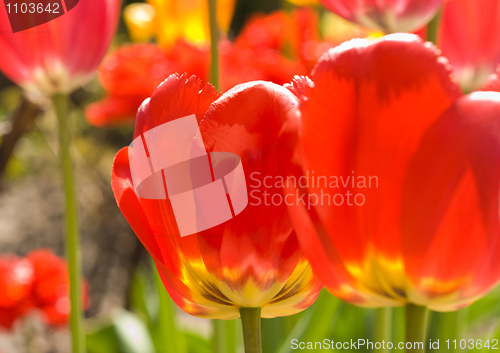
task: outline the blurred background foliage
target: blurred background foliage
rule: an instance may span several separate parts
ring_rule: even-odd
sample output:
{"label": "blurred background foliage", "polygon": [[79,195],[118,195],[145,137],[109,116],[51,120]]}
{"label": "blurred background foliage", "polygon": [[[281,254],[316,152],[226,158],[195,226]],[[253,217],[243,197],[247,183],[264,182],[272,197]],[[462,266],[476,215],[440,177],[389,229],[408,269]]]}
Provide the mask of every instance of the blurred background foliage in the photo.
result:
{"label": "blurred background foliage", "polygon": [[[84,276],[89,280],[91,305],[87,313],[88,353],[242,353],[242,333],[239,321],[213,321],[193,318],[182,312],[173,304],[150,263],[148,255],[133,233],[116,206],[110,187],[110,167],[117,150],[131,142],[133,133],[133,125],[102,129],[88,125],[83,115],[83,106],[102,98],[103,90],[96,79],[89,84],[73,93],[71,99],[73,107],[71,121],[75,129],[76,172],[80,198],[84,263]],[[4,139],[13,129],[12,116],[24,109],[36,119],[24,128],[28,133],[21,138],[1,177],[0,212],[0,253],[11,252],[23,255],[35,248],[51,247],[59,256],[64,254],[62,230],[62,196],[60,192],[56,153],[57,149],[56,120],[51,110],[39,110],[28,106],[19,89],[0,74],[0,139]],[[323,291],[314,305],[303,313],[288,317],[262,320],[263,353],[291,353],[291,340],[321,342],[324,338],[341,342],[362,339],[375,341],[376,311],[358,308],[343,302]],[[498,289],[457,314],[433,313],[428,338],[434,340],[452,338],[481,340],[500,339],[500,291]],[[0,332],[0,352],[9,353],[25,352],[27,341],[33,352],[66,352],[69,338],[65,329],[48,332],[34,316],[17,323],[14,332]],[[278,0],[238,0],[229,33],[229,38],[235,38],[251,14],[257,12],[268,12],[293,6]],[[404,309],[396,308],[389,311],[393,318],[392,342],[404,341]],[[122,19],[113,47],[130,42]],[[456,319],[464,323],[460,332],[446,331]],[[123,0],[123,6],[137,1]],[[5,157],[0,150],[0,164]],[[366,348],[357,352],[368,352]],[[482,351],[476,348],[469,351]]]}

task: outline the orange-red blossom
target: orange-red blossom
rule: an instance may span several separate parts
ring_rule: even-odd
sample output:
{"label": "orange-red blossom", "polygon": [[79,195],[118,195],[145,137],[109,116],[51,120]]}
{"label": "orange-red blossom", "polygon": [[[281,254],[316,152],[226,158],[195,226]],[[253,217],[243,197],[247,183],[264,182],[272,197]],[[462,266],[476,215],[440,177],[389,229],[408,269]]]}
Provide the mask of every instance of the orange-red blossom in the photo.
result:
{"label": "orange-red blossom", "polygon": [[[431,45],[410,34],[398,34],[384,37],[377,41],[353,40],[325,53],[311,73],[310,80],[300,77],[290,87],[300,99],[300,110],[290,116],[290,124],[295,126],[297,142],[292,175],[342,176],[377,177],[377,184],[347,183],[342,191],[363,195],[366,201],[361,205],[349,205],[337,196],[336,204],[326,199],[309,209],[300,204],[290,205],[289,211],[301,245],[317,275],[333,294],[349,302],[366,307],[395,306],[411,303],[440,311],[454,310],[468,304],[486,294],[500,279],[500,115],[500,94],[496,92],[476,92],[464,97],[456,82],[452,81],[452,70],[446,59]],[[288,192],[310,195],[326,194],[331,200],[340,190],[310,183],[304,188],[289,188]]]}

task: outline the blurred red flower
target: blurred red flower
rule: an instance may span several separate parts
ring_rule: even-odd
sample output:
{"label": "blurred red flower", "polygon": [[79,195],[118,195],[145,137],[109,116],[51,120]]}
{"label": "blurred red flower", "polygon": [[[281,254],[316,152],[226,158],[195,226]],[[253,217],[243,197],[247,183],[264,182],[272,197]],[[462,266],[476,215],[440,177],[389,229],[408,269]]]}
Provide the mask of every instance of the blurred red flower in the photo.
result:
{"label": "blurred red flower", "polygon": [[480,92],[463,97],[457,84],[450,79],[451,71],[445,58],[440,57],[437,50],[417,37],[409,34],[385,36],[379,41],[352,40],[324,54],[311,74],[311,81],[299,78],[290,88],[301,98],[300,113],[289,121],[297,128],[296,174],[308,177],[308,186],[295,188],[292,184],[287,190],[301,195],[317,204],[291,204],[289,209],[300,243],[316,273],[333,294],[352,303],[369,307],[402,305],[412,303],[440,311],[453,310],[470,303],[488,292],[500,280],[500,264],[496,260],[500,253],[500,188],[500,93]]}
{"label": "blurred red flower", "polygon": [[[289,82],[296,75],[307,74],[320,55],[332,45],[319,41],[317,15],[310,9],[299,9],[289,14],[280,11],[269,15],[258,15],[251,19],[233,43],[224,39],[219,45],[221,53],[221,90],[225,91],[238,84],[255,80],[269,81],[281,85]],[[208,82],[209,60],[208,48],[196,47],[181,40],[166,51],[152,44],[142,44],[125,46],[107,56],[99,70],[99,79],[106,91],[105,98],[89,106],[86,111],[87,120],[94,126],[107,126],[131,122],[135,119],[136,112],[142,101],[151,95],[156,86],[172,73],[186,73],[197,76],[204,83]]]}
{"label": "blurred red flower", "polygon": [[446,2],[443,14],[438,43],[439,48],[442,49],[443,55],[449,59],[454,68],[454,72],[459,82],[467,92],[479,89],[500,63],[500,3],[496,0],[454,0]]}
{"label": "blurred red flower", "polygon": [[25,314],[28,310],[32,308],[33,304],[30,297],[34,275],[33,265],[28,260],[16,257],[15,255],[8,254],[0,257],[0,326],[9,329],[17,318]]}
{"label": "blurred red flower", "polygon": [[[50,250],[37,250],[27,254],[27,259],[32,263],[34,271],[34,277],[32,297],[36,307],[42,311],[42,317],[45,322],[51,325],[61,325],[67,322],[70,311],[69,288],[69,280],[66,262],[62,259],[53,254]],[[85,281],[83,281],[82,294],[83,298],[84,308],[88,307],[87,286]]]}
{"label": "blurred red flower", "polygon": [[[277,11],[269,15],[259,14],[250,19],[233,43],[226,42],[221,45],[222,50],[221,57],[222,66],[221,71],[221,86],[224,91],[238,84],[255,80],[269,81],[281,85],[288,82],[296,75],[303,75],[307,73],[322,53],[317,53],[321,44],[318,31],[319,25],[317,16],[312,9],[301,8],[291,12]],[[329,48],[322,46],[323,51]]]}
{"label": "blurred red flower", "polygon": [[[139,238],[153,258],[169,294],[179,307],[193,315],[210,318],[238,318],[240,307],[261,307],[263,317],[289,315],[305,309],[315,300],[320,288],[299,246],[284,205],[275,206],[249,205],[234,218],[213,228],[181,238],[170,199],[150,199],[138,197],[134,189],[129,161],[129,146],[117,153],[112,172],[112,187],[119,207]],[[238,85],[220,97],[210,85],[201,86],[201,81],[194,77],[172,75],[153,92],[151,99],[144,102],[137,115],[135,137],[169,121],[195,114],[207,152],[232,152],[241,157],[246,181],[250,183],[249,175],[256,172],[268,175],[279,175],[279,151],[287,149],[278,142],[288,112],[297,105],[297,99],[287,90],[276,84],[260,81]],[[281,187],[274,187],[275,192],[282,192]],[[178,146],[169,146],[173,151]]]}
{"label": "blurred red flower", "polygon": [[[13,34],[5,10],[0,13],[0,69],[14,82],[27,90],[49,95],[60,92],[70,92],[80,85],[86,83],[93,74],[106,52],[115,32],[120,11],[120,0],[86,0],[78,3],[72,10],[60,17],[39,26],[18,32]],[[31,16],[41,16],[37,12]]]}
{"label": "blurred red flower", "polygon": [[[14,321],[37,309],[42,312],[42,319],[49,325],[61,325],[67,322],[70,309],[69,294],[69,282],[67,268],[65,261],[55,255],[49,250],[41,249],[29,253],[26,258],[19,258],[13,255],[0,256],[0,326],[10,329]],[[88,307],[87,286],[84,280],[83,293],[85,306]]]}
{"label": "blurred red flower", "polygon": [[182,41],[178,41],[168,54],[154,44],[144,44],[128,45],[118,49],[106,57],[99,69],[99,79],[106,92],[106,97],[100,101],[89,105],[86,111],[87,120],[94,126],[105,126],[119,124],[134,121],[137,110],[140,105],[164,79],[174,72],[182,72],[187,71],[197,75],[205,82],[208,69],[208,51],[193,46]]}

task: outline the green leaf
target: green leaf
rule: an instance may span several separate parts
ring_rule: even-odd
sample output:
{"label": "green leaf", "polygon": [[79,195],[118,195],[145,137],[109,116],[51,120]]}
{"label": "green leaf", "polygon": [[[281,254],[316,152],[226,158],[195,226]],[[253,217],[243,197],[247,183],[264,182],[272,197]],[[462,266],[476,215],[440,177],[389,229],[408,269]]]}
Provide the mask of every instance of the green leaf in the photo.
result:
{"label": "green leaf", "polygon": [[114,331],[118,341],[121,353],[155,353],[154,346],[149,332],[143,321],[133,314],[124,310],[118,310],[112,319]]}
{"label": "green leaf", "polygon": [[189,332],[184,332],[184,334],[188,348],[188,352],[191,353],[212,353],[211,347],[211,343],[209,341],[202,337]]}
{"label": "green leaf", "polygon": [[468,316],[468,320],[473,325],[475,321],[480,322],[484,322],[485,319],[494,318],[498,317],[500,313],[500,287],[497,287],[491,292],[486,296],[470,305],[468,308],[469,311]]}
{"label": "green leaf", "polygon": [[151,287],[146,271],[142,268],[137,268],[134,272],[131,282],[130,289],[130,303],[131,309],[135,312],[140,316],[144,318],[148,326],[152,325],[154,318],[154,311],[152,307],[153,298],[151,298]]}
{"label": "green leaf", "polygon": [[237,320],[212,320],[213,325],[213,329],[212,344],[213,352],[222,353],[236,353],[242,336],[241,329],[241,320],[239,319]]}
{"label": "green leaf", "polygon": [[[338,313],[336,319],[339,324],[335,326],[335,330],[331,329],[326,338],[333,340],[335,342],[356,341],[360,339],[369,339],[373,341],[373,330],[375,309],[371,309],[369,310],[346,303],[344,303]],[[357,352],[364,352],[371,351],[365,346],[358,347]]]}
{"label": "green leaf", "polygon": [[[500,345],[500,321],[492,331],[491,334],[485,339],[483,341],[484,344],[489,338],[489,343],[490,347],[494,346],[496,342],[496,345],[497,349]],[[489,348],[485,347],[480,351],[483,353],[489,352],[491,351]]]}
{"label": "green leaf", "polygon": [[300,319],[303,312],[297,314],[288,316],[268,319],[262,319],[262,337],[263,353],[272,353],[277,351],[283,344],[283,343]]}
{"label": "green leaf", "polygon": [[153,265],[156,289],[158,294],[159,304],[157,323],[151,327],[151,329],[157,351],[163,353],[188,353],[188,351],[184,334],[183,334],[178,331],[175,313],[177,307],[168,294],[163,284],[155,266]]}
{"label": "green leaf", "polygon": [[262,319],[262,343],[263,353],[272,353],[276,351],[283,343],[286,338],[290,332],[287,332],[286,327],[286,317],[277,317],[279,318]]}
{"label": "green leaf", "polygon": [[307,309],[299,320],[292,331],[285,340],[277,352],[280,353],[287,353],[292,352],[291,345],[292,338],[305,342],[312,341],[310,342],[321,341],[326,338],[330,330],[336,323],[341,307],[343,306],[341,301],[330,294],[325,290],[322,290],[314,305]]}
{"label": "green leaf", "polygon": [[92,331],[87,334],[87,353],[120,353],[120,348],[118,340],[115,334],[114,328],[112,324],[107,324]]}

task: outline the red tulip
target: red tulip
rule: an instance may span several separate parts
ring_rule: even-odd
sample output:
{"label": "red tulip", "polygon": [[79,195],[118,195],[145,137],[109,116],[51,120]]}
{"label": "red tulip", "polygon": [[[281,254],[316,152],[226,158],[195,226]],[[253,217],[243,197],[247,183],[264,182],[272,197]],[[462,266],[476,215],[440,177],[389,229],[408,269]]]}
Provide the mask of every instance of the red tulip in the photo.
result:
{"label": "red tulip", "polygon": [[496,259],[500,254],[500,189],[500,94],[490,92],[461,97],[460,89],[450,78],[451,72],[446,60],[429,44],[410,34],[398,34],[384,37],[377,41],[353,40],[325,53],[311,74],[311,81],[298,79],[291,88],[301,98],[299,119],[290,120],[297,125],[299,140],[297,147],[299,171],[293,173],[307,177],[307,185],[289,185],[287,192],[303,196],[309,203],[298,202],[290,205],[289,210],[301,245],[318,277],[333,294],[352,303],[369,307],[402,305],[412,303],[441,311],[452,310],[465,305],[488,292],[500,279],[500,265]]}
{"label": "red tulip", "polygon": [[0,327],[11,328],[14,321],[26,313],[33,305],[29,298],[32,288],[34,273],[32,264],[28,261],[17,257],[13,255],[0,256]]}
{"label": "red tulip", "polygon": [[454,68],[455,74],[462,87],[467,91],[472,91],[481,87],[500,62],[500,3],[496,0],[453,0],[446,3],[444,10],[438,43],[443,52],[443,55],[449,59]]}
{"label": "red tulip", "polygon": [[303,75],[307,73],[307,65],[312,61],[316,61],[321,53],[317,54],[319,45],[318,20],[312,9],[298,9],[289,14],[282,11],[277,11],[268,15],[257,15],[250,19],[236,39],[234,43],[225,42],[221,47],[221,85],[224,90],[231,88],[238,84],[255,80],[269,81],[281,85],[289,82],[296,75]]}
{"label": "red tulip", "polygon": [[[239,307],[262,307],[262,316],[267,317],[287,315],[303,310],[315,300],[319,288],[301,251],[284,205],[270,206],[251,204],[233,218],[213,228],[181,237],[170,199],[148,199],[137,196],[133,184],[129,158],[129,148],[124,148],[116,156],[112,173],[112,187],[119,207],[139,238],[153,258],[168,292],[177,305],[187,312],[200,317],[229,319],[239,317]],[[278,152],[285,149],[278,141],[287,113],[297,105],[297,99],[281,86],[266,82],[252,82],[236,86],[220,97],[209,84],[200,89],[200,81],[194,77],[172,75],[156,89],[151,98],[145,101],[139,110],[136,123],[135,137],[143,136],[145,132],[176,119],[195,114],[207,152],[223,151],[237,154],[241,159],[247,186],[253,172],[278,176]],[[162,148],[173,152],[177,147],[169,139]],[[281,192],[281,187],[272,187],[273,192]],[[166,192],[160,186],[155,192]]]}
{"label": "red tulip", "polygon": [[[65,261],[55,255],[49,250],[37,250],[27,254],[27,259],[32,263],[34,271],[33,291],[31,295],[36,307],[42,311],[42,317],[45,322],[51,325],[61,325],[67,323],[70,310],[69,289],[69,280],[67,266]],[[85,281],[82,287],[84,307],[88,305],[87,288]]]}
{"label": "red tulip", "polygon": [[205,82],[208,69],[208,52],[188,44],[179,40],[172,49],[166,53],[156,45],[148,44],[127,45],[113,52],[106,57],[99,69],[99,79],[108,95],[102,100],[88,106],[85,114],[89,123],[95,126],[104,126],[115,125],[134,121],[137,110],[143,101],[150,96],[156,87],[167,77],[172,73],[186,71],[201,77]]}
{"label": "red tulip", "polygon": [[379,30],[386,33],[401,32],[411,32],[419,29],[428,23],[437,12],[444,2],[444,0],[368,0],[361,1],[344,0],[320,0],[329,9],[344,18],[365,27]]}
{"label": "red tulip", "polygon": [[[221,55],[221,85],[223,89],[228,89],[233,87],[238,84],[255,80],[262,80],[271,82],[282,85],[288,82],[297,74],[305,74],[307,69],[299,62],[293,61],[285,57],[277,50],[269,48],[264,48],[240,47],[236,45],[232,45],[226,42],[228,50]],[[224,48],[224,44],[220,47]]]}
{"label": "red tulip", "polygon": [[105,98],[88,106],[85,113],[88,122],[95,126],[104,126],[134,121],[137,110],[141,103],[151,94],[158,84],[176,68],[175,64],[169,61],[165,53],[157,46],[151,44],[126,45],[106,56],[99,70],[99,79],[107,94]]}
{"label": "red tulip", "polygon": [[[86,0],[78,3],[73,9],[62,16],[39,26],[18,32],[13,33],[5,10],[0,12],[0,69],[13,81],[28,91],[34,91],[47,95],[70,92],[80,85],[86,83],[93,74],[107,50],[115,32],[120,9],[120,0]],[[37,12],[31,16],[41,16]]]}
{"label": "red tulip", "polygon": [[305,74],[305,68],[299,63],[283,56],[281,51],[287,44],[291,44],[288,37],[292,31],[292,19],[284,12],[278,11],[268,15],[256,15],[247,22],[233,44],[227,40],[221,44],[221,85],[223,90],[229,89],[240,83],[256,80],[270,81],[282,85],[288,82],[296,74]]}

